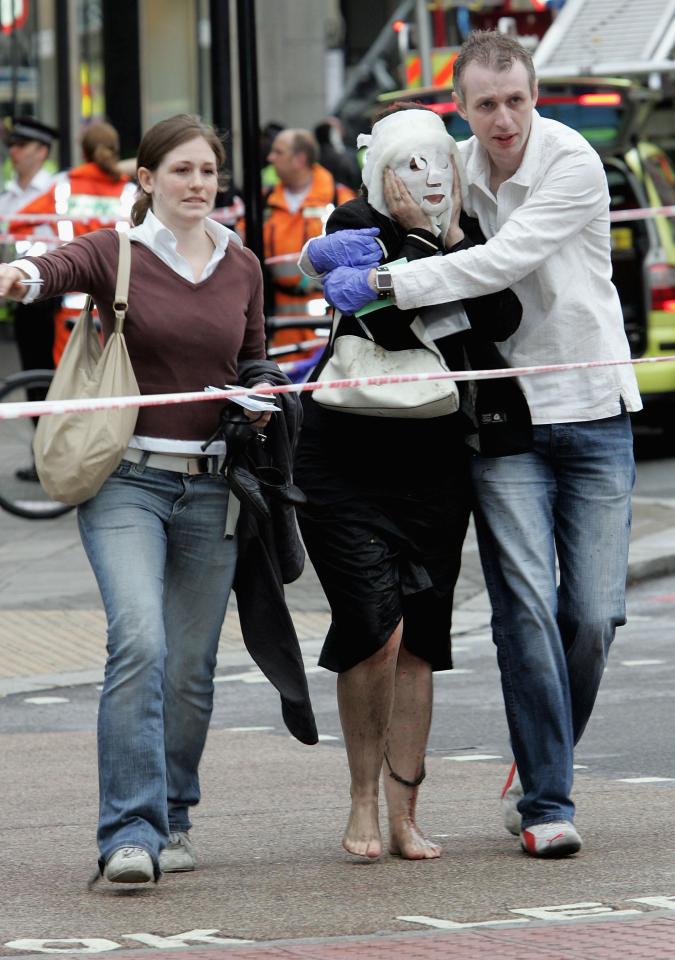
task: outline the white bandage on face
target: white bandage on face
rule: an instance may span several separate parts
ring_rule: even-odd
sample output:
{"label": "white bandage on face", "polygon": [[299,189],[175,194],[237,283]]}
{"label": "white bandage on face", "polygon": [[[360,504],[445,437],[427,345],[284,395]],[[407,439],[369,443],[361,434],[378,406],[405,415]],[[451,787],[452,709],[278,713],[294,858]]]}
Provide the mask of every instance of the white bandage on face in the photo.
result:
{"label": "white bandage on face", "polygon": [[456,142],[447,132],[440,117],[428,109],[399,110],[377,122],[373,127],[371,135],[358,135],[357,146],[367,146],[362,180],[368,191],[368,201],[380,214],[390,215],[384,199],[383,181],[385,169],[389,167],[399,176],[415,201],[443,234],[447,231],[452,215],[452,197],[453,175],[451,158],[454,158],[460,180],[462,197],[466,197],[466,177]]}
{"label": "white bandage on face", "polygon": [[453,171],[448,150],[429,143],[420,142],[412,153],[407,151],[392,162],[392,170],[402,181],[416,204],[429,216],[436,221],[446,212],[451,209],[452,199]]}

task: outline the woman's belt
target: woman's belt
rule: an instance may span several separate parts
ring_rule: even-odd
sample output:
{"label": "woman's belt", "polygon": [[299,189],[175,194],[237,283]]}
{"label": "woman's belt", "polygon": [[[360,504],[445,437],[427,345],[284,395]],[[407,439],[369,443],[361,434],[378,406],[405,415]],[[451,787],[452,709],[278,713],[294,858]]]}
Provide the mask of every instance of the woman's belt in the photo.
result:
{"label": "woman's belt", "polygon": [[146,451],[136,448],[128,447],[121,459],[157,469],[161,469],[190,475],[211,474],[218,474],[225,459],[224,455],[184,455],[159,453]]}

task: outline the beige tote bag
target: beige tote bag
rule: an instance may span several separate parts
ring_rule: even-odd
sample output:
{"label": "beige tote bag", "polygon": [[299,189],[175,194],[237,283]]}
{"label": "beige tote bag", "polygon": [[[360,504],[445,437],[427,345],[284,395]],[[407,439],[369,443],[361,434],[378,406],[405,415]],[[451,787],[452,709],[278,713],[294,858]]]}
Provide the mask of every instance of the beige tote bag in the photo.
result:
{"label": "beige tote bag", "polygon": [[[118,466],[134,430],[138,414],[138,407],[124,409],[47,415],[39,418],[33,444],[37,472],[44,490],[55,500],[74,506],[94,496],[107,478]],[[68,341],[47,395],[47,400],[53,400],[140,395],[123,334],[123,328],[127,309],[131,256],[129,236],[119,232],[119,260],[114,304],[115,328],[103,349],[92,318],[92,299],[88,298]]]}
{"label": "beige tote bag", "polygon": [[[332,353],[316,379],[320,382],[329,382],[334,380],[420,373],[448,373],[449,369],[439,349],[433,341],[424,341],[424,325],[417,316],[409,328],[419,341],[419,347],[399,350],[388,350],[377,343],[362,319],[358,321],[366,336],[336,335],[341,313],[336,309],[331,338]],[[433,380],[372,386],[353,386],[342,388],[325,388],[313,391],[312,396],[317,403],[325,408],[352,414],[374,417],[395,418],[433,418],[456,412],[459,407],[459,395],[454,379]]]}

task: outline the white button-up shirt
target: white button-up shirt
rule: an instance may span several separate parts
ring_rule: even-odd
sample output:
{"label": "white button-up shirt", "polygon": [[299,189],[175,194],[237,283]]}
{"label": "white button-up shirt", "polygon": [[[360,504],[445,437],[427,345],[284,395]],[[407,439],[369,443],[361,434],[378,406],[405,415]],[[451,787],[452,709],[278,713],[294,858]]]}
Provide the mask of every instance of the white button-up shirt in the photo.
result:
{"label": "white button-up shirt", "polygon": [[[490,167],[487,153],[474,136],[460,145],[470,185],[466,212],[478,219],[488,243],[442,257],[429,258],[391,268],[396,305],[405,309],[478,296],[511,286],[523,305],[523,317],[518,331],[497,346],[510,367],[630,358],[620,302],[611,278],[609,192],[599,155],[577,132],[556,121],[541,118],[535,111],[526,151],[519,169],[493,194],[489,184]],[[535,424],[586,421],[619,415],[621,398],[630,412],[642,407],[633,367],[623,365],[524,377],[520,379]]]}
{"label": "white button-up shirt", "polygon": [[4,188],[0,195],[0,218],[14,213],[47,191],[55,177],[42,167],[25,188],[21,188],[17,180],[13,179],[6,183]]}

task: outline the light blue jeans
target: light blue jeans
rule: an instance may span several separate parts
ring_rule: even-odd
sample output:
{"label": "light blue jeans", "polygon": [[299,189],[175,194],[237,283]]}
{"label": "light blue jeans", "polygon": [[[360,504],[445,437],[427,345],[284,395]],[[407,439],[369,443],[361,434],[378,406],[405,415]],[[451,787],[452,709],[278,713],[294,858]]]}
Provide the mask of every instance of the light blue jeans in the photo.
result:
{"label": "light blue jeans", "polygon": [[167,843],[169,831],[190,829],[188,808],[200,802],[198,770],[211,715],[217,648],[235,570],[236,542],[224,537],[229,489],[222,475],[188,475],[144,467],[124,461],[93,499],[78,507],[81,538],[98,583],[107,617],[107,660],[98,718],[99,784],[100,800],[98,842],[102,861],[107,861],[115,850],[128,845],[146,848],[157,866],[159,852]]}
{"label": "light blue jeans", "polygon": [[[477,532],[483,568],[492,606],[492,624],[513,751],[525,793],[519,805],[524,827],[539,823],[574,820],[574,805],[570,797],[573,777],[573,750],[590,717],[616,628],[625,623],[625,589],[631,518],[631,493],[635,477],[631,427],[627,413],[617,417],[587,422],[534,426],[534,451],[500,458],[475,458],[473,464]],[[556,554],[559,566],[559,583],[556,574]]]}

